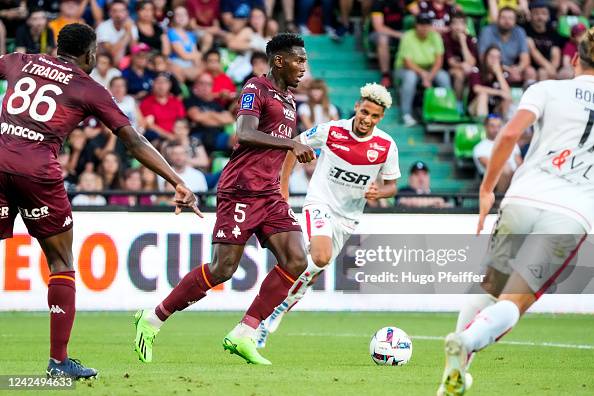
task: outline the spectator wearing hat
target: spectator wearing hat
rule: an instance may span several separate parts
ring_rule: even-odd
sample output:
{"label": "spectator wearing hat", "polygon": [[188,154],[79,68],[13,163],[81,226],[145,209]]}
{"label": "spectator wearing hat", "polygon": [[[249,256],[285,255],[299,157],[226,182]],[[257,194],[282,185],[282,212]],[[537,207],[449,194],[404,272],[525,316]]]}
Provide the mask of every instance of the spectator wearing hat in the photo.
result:
{"label": "spectator wearing hat", "polygon": [[131,51],[131,57],[130,66],[122,71],[122,76],[127,82],[128,90],[128,94],[132,95],[135,99],[140,100],[149,94],[151,90],[153,80],[155,76],[148,68],[150,48],[146,43],[139,43],[132,46]]}
{"label": "spectator wearing hat", "polygon": [[[484,120],[484,124],[486,132],[486,137],[473,148],[473,159],[479,173],[483,175],[485,172],[495,144],[495,139],[502,126],[502,120],[500,116],[495,114],[491,114]],[[503,193],[508,189],[515,170],[522,164],[522,159],[520,149],[516,144],[503,169],[501,176],[494,192]]]}
{"label": "spectator wearing hat", "polygon": [[555,29],[550,24],[550,13],[547,4],[544,0],[536,0],[530,4],[530,8],[531,16],[530,21],[525,28],[528,39],[528,46],[530,54],[532,67],[536,70],[536,74],[539,81],[549,79],[555,79],[561,64],[561,54],[562,40]]}
{"label": "spectator wearing hat", "polygon": [[374,0],[371,10],[371,32],[369,36],[370,41],[375,45],[380,70],[382,74],[381,84],[387,88],[391,88],[393,83],[390,71],[390,63],[391,55],[398,45],[404,31],[403,21],[406,14],[406,4],[405,0]]}
{"label": "spectator wearing hat", "polygon": [[521,84],[525,81],[534,81],[536,77],[534,69],[530,65],[530,57],[527,38],[525,30],[521,27],[517,25],[517,15],[515,10],[506,6],[500,10],[496,23],[485,26],[480,33],[479,42],[479,54],[482,56],[489,47],[496,46],[500,47],[504,69],[509,75],[508,80],[513,84]]}
{"label": "spectator wearing hat", "polygon": [[127,49],[138,41],[138,29],[129,15],[126,1],[120,0],[113,0],[109,6],[109,19],[99,24],[96,30],[97,36],[97,42],[100,49],[104,49],[110,53],[113,58],[116,65],[118,65],[126,53]]}
{"label": "spectator wearing hat", "polygon": [[573,68],[571,65],[571,61],[574,56],[578,51],[578,43],[579,41],[587,31],[587,27],[581,22],[571,27],[571,35],[569,40],[565,44],[563,48],[562,55],[562,66],[558,76],[559,79],[568,79],[573,78],[574,74]]}
{"label": "spectator wearing hat", "polygon": [[459,104],[460,109],[463,98],[467,80],[473,69],[477,65],[478,57],[477,39],[467,34],[466,15],[460,11],[451,15],[450,27],[450,31],[444,34],[443,37],[445,51],[444,55],[445,67],[448,71],[453,81],[453,85]]}
{"label": "spectator wearing hat", "polygon": [[406,126],[412,126],[418,123],[412,115],[412,110],[417,84],[420,80],[424,88],[428,88],[435,84],[440,87],[451,88],[449,73],[443,70],[444,46],[441,36],[433,30],[431,17],[426,14],[419,14],[416,18],[415,28],[406,32],[402,37],[395,64],[396,72],[401,81],[400,94],[400,100],[403,116],[403,121]]}
{"label": "spectator wearing hat", "polygon": [[[411,166],[408,181],[408,185],[398,191],[401,193],[421,195],[431,194],[429,168],[425,162],[421,161],[417,161]],[[443,197],[422,197],[408,196],[398,198],[397,203],[400,206],[410,207],[414,208],[429,207],[438,208],[451,207]]]}
{"label": "spectator wearing hat", "polygon": [[192,96],[185,101],[185,105],[188,117],[191,122],[191,135],[201,140],[208,152],[219,150],[227,151],[230,147],[229,137],[224,130],[224,126],[234,123],[234,116],[215,100],[212,92],[213,86],[213,77],[208,73],[202,73],[196,80],[192,90]]}
{"label": "spectator wearing hat", "polygon": [[184,106],[180,99],[171,94],[171,82],[167,73],[158,73],[153,82],[152,93],[143,100],[140,105],[140,109],[146,121],[147,129],[145,136],[149,141],[160,140],[174,140],[175,138],[173,131],[174,124],[177,119],[185,117],[185,111]]}
{"label": "spectator wearing hat", "polygon": [[47,15],[45,11],[40,9],[30,11],[26,24],[22,25],[17,29],[15,43],[16,48],[15,49],[16,52],[33,54],[53,54],[55,47],[54,35],[52,29],[48,27]]}

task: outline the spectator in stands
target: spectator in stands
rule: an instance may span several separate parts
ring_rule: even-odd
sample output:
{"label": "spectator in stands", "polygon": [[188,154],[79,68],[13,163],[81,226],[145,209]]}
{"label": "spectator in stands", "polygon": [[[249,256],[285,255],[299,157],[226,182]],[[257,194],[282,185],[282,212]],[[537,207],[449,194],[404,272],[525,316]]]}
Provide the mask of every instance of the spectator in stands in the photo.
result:
{"label": "spectator in stands", "polygon": [[396,60],[395,68],[401,81],[400,94],[400,102],[402,110],[404,124],[409,127],[418,123],[412,115],[413,102],[416,94],[417,83],[421,81],[423,88],[429,88],[435,83],[438,87],[451,88],[449,73],[442,69],[443,65],[444,45],[441,36],[433,30],[430,17],[425,14],[419,14],[416,18],[415,28],[406,32],[402,37]]}
{"label": "spectator in stands", "polygon": [[393,84],[390,69],[391,54],[395,52],[403,33],[404,28],[403,24],[406,8],[406,4],[405,0],[375,0],[371,9],[371,25],[372,31],[370,35],[370,41],[375,45],[380,69],[382,75],[381,84],[387,88],[391,88]]}
{"label": "spectator in stands", "polygon": [[299,105],[297,111],[304,130],[309,129],[316,125],[330,121],[339,119],[339,114],[337,108],[330,101],[328,95],[328,88],[324,80],[316,79],[311,82],[308,93],[308,101]]}
{"label": "spectator in stands", "polygon": [[462,108],[462,102],[467,80],[473,69],[477,64],[478,56],[477,43],[477,39],[467,34],[466,16],[461,12],[451,15],[450,32],[443,34],[444,45],[445,51],[444,55],[445,65],[448,70],[453,81],[453,85],[459,104],[459,108]]}
{"label": "spectator in stands", "polygon": [[53,20],[58,17],[59,9],[61,1],[59,0],[27,0],[26,4],[29,12],[32,12],[32,10],[42,10],[46,12],[46,16],[49,20]]}
{"label": "spectator in stands", "polygon": [[523,20],[530,20],[529,0],[488,0],[489,22],[493,22],[497,21],[500,11],[504,8],[510,8],[516,11],[519,17]]}
{"label": "spectator in stands", "polygon": [[[486,133],[486,138],[476,145],[473,150],[473,158],[478,171],[482,176],[485,172],[495,143],[494,141],[502,126],[502,120],[499,115],[493,114],[487,117],[484,122]],[[519,146],[515,145],[513,150],[504,167],[498,182],[495,188],[495,192],[500,193],[504,193],[508,189],[515,170],[523,163]]]}
{"label": "spectator in stands", "polygon": [[[310,35],[311,32],[307,26],[308,19],[312,10],[316,3],[316,0],[299,0],[297,7],[297,23],[299,31],[302,35]],[[334,6],[334,0],[321,0],[322,8],[322,21],[325,33],[334,39],[339,38],[333,26]]]}
{"label": "spectator in stands", "polygon": [[62,28],[68,24],[75,23],[84,23],[82,16],[85,8],[89,1],[80,2],[76,0],[61,0],[59,7],[59,13],[56,18],[49,22],[49,26],[52,30],[54,34],[54,41],[57,41],[58,35]]}
{"label": "spectator in stands", "polygon": [[449,0],[422,0],[415,3],[412,3],[410,7],[410,12],[415,16],[423,13],[429,15],[432,19],[432,24],[434,28],[438,33],[443,34],[448,33],[450,29],[450,24],[452,16],[457,12],[457,9],[454,2],[450,2]]}
{"label": "spectator in stands", "polygon": [[[282,0],[282,7],[284,19],[285,27],[286,31],[296,33],[298,30],[294,20],[295,12],[295,0]],[[266,0],[266,14],[269,19],[273,17],[273,13],[276,1],[277,0]]]}
{"label": "spectator in stands", "polygon": [[587,18],[590,18],[592,14],[594,6],[594,1],[590,0],[557,0],[551,3],[554,4],[557,9],[557,16],[572,15],[577,16],[581,15]]}
{"label": "spectator in stands", "polygon": [[26,24],[22,25],[17,29],[15,43],[15,51],[21,53],[40,54],[38,53],[49,54],[53,54],[55,47],[54,35],[52,30],[48,27],[48,23],[46,13],[44,10],[39,9],[35,10],[32,10],[27,19]]}
{"label": "spectator in stands", "polygon": [[[77,186],[77,192],[97,192],[102,190],[102,181],[100,176],[93,172],[86,171],[79,176],[79,182]],[[107,202],[104,196],[93,194],[77,194],[72,200],[72,206],[105,206]]]}
{"label": "spectator in stands", "polygon": [[[87,24],[94,27],[98,26],[104,19],[104,11],[107,5],[107,0],[89,0],[83,12],[82,17]],[[83,4],[85,1],[83,0]]]}
{"label": "spectator in stands", "polygon": [[259,8],[263,11],[265,8],[264,0],[221,0],[221,19],[225,28],[230,31],[238,31],[247,24],[246,22],[253,8]]}
{"label": "spectator in stands", "polygon": [[[112,195],[109,199],[109,205],[134,206],[152,206],[152,201],[151,196],[123,195]],[[123,190],[133,192],[142,192],[142,177],[139,169],[128,169],[125,173],[123,185]]]}
{"label": "spectator in stands", "polygon": [[250,62],[253,51],[257,51],[266,52],[266,44],[277,31],[270,29],[265,12],[260,8],[253,8],[249,15],[248,24],[237,32],[232,32],[227,35],[226,42],[229,49],[235,52],[240,53],[229,66],[227,70],[231,78],[235,81],[239,82],[243,81],[245,77],[251,73],[251,66]]}
{"label": "spectator in stands", "polygon": [[565,44],[563,48],[562,55],[562,67],[558,75],[558,79],[569,79],[574,77],[574,73],[573,68],[571,65],[571,61],[574,56],[578,51],[578,43],[579,41],[587,31],[587,27],[581,22],[571,27],[571,35],[569,40]]}
{"label": "spectator in stands", "polygon": [[268,74],[269,70],[268,58],[264,52],[257,51],[252,53],[252,55],[250,59],[250,63],[252,68],[252,72],[243,80],[242,85],[244,87],[248,80],[254,77],[259,77]]}
{"label": "spectator in stands", "polygon": [[109,89],[121,111],[128,117],[132,126],[140,133],[144,133],[146,126],[146,122],[135,99],[127,93],[127,81],[122,77],[116,77],[110,81]]}
{"label": "spectator in stands", "polygon": [[156,21],[154,4],[149,1],[143,0],[136,4],[137,18],[136,24],[138,31],[138,41],[147,45],[151,50],[169,57],[171,51],[171,45],[168,36]]}
{"label": "spectator in stands", "polygon": [[152,71],[154,75],[161,73],[169,74],[169,78],[172,85],[171,92],[174,96],[180,97],[182,94],[180,82],[176,78],[171,72],[170,68],[170,64],[168,62],[168,58],[161,54],[154,54],[150,60],[149,67]]}
{"label": "spectator in stands", "polygon": [[113,0],[109,6],[109,19],[100,23],[96,30],[98,47],[110,53],[113,58],[116,65],[118,65],[127,52],[128,48],[138,41],[138,29],[129,15],[126,2],[122,0]]}
{"label": "spectator in stands", "polygon": [[513,84],[521,84],[525,82],[533,82],[536,76],[534,70],[530,65],[530,58],[526,34],[523,28],[516,25],[517,15],[515,10],[509,7],[505,7],[500,10],[496,24],[491,24],[484,27],[480,33],[479,44],[479,53],[482,56],[488,48],[494,45],[498,46],[501,50],[502,58],[504,69],[509,75],[508,80]]}
{"label": "spectator in stands", "polygon": [[[207,182],[204,174],[200,171],[194,168],[189,165],[189,157],[187,147],[185,147],[180,144],[173,144],[168,147],[167,153],[168,153],[167,157],[171,165],[184,181],[190,190],[196,193],[201,192],[206,192],[208,189]],[[164,191],[165,180],[159,177],[158,179],[160,190]]]}
{"label": "spectator in stands", "polygon": [[156,172],[155,174],[152,170],[143,165],[138,168],[141,174],[141,182],[143,191],[149,191],[153,192],[159,190],[158,185]]}
{"label": "spectator in stands", "polygon": [[173,127],[176,119],[185,117],[185,111],[184,106],[181,100],[171,94],[171,84],[168,73],[160,73],[154,78],[152,93],[143,100],[140,105],[140,109],[146,120],[147,129],[145,136],[149,141],[160,140],[174,140]]}
{"label": "spectator in stands", "polygon": [[499,114],[507,115],[508,110],[511,103],[511,90],[507,80],[507,74],[503,69],[503,65],[501,59],[501,50],[496,46],[492,46],[487,49],[483,55],[480,70],[475,68],[469,77],[469,114],[476,117],[485,117],[487,114],[495,112]]}
{"label": "spectator in stands", "polygon": [[233,115],[213,99],[212,89],[213,85],[213,79],[211,75],[207,73],[203,73],[197,79],[192,90],[192,96],[185,101],[185,105],[187,109],[187,115],[192,124],[191,135],[201,140],[208,152],[219,150],[228,151],[230,147],[230,142],[229,137],[224,130],[224,126],[233,123],[234,119]]}
{"label": "spectator in stands", "polygon": [[158,23],[163,30],[167,30],[173,17],[173,13],[170,6],[169,2],[166,0],[151,0],[155,7],[155,18]]}
{"label": "spectator in stands", "polygon": [[110,83],[113,78],[118,77],[122,74],[120,70],[114,67],[113,62],[111,55],[107,52],[101,52],[96,55],[96,65],[90,75],[94,80],[106,88],[109,87]]}
{"label": "spectator in stands", "polygon": [[170,27],[168,31],[168,36],[172,47],[172,51],[170,59],[172,63],[172,72],[180,82],[190,81],[194,81],[196,77],[203,70],[202,59],[202,54],[197,47],[198,43],[196,34],[190,30],[190,21],[186,7],[179,6],[174,9],[173,19]]}
{"label": "spectator in stands", "polygon": [[[429,167],[422,161],[417,161],[411,166],[407,186],[399,190],[399,194],[401,193],[414,194],[418,195],[431,194]],[[443,197],[402,197],[398,198],[398,205],[401,206],[416,208],[427,207],[439,208],[452,207]]]}
{"label": "spectator in stands", "polygon": [[191,22],[190,25],[194,28],[198,38],[202,52],[210,50],[213,46],[215,38],[224,38],[226,32],[223,31],[220,24],[220,0],[186,0],[185,5],[188,11]]}
{"label": "spectator in stands", "polygon": [[216,50],[213,49],[204,54],[204,59],[206,71],[213,77],[213,82],[212,93],[214,100],[221,104],[224,108],[228,108],[231,103],[237,99],[237,93],[235,85],[231,79],[223,70],[220,53]]}
{"label": "spectator in stands", "polygon": [[530,54],[532,67],[536,70],[538,80],[555,79],[559,68],[561,64],[561,55],[562,39],[554,28],[550,24],[550,13],[547,4],[544,0],[535,0],[530,4],[531,18],[525,29],[528,37],[528,46]]}
{"label": "spectator in stands", "polygon": [[103,158],[98,168],[98,173],[102,179],[102,182],[104,190],[116,190],[120,189],[121,183],[121,161],[119,156],[113,152],[108,152]]}
{"label": "spectator in stands", "polygon": [[150,47],[144,43],[133,44],[131,48],[130,66],[122,71],[122,76],[127,82],[127,92],[137,100],[141,100],[148,95],[151,90],[153,81],[155,77],[152,71],[148,69],[150,51]]}
{"label": "spectator in stands", "polygon": [[210,159],[201,140],[194,136],[190,136],[190,125],[187,118],[181,118],[175,121],[174,128],[175,140],[173,140],[173,144],[180,144],[188,149],[189,153],[189,165],[192,167],[207,171],[210,165]]}

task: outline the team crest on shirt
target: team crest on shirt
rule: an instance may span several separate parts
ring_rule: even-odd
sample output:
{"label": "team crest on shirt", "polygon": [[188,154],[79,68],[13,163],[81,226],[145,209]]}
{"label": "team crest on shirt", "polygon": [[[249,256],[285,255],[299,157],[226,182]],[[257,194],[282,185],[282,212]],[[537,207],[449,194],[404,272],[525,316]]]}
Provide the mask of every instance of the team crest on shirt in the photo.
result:
{"label": "team crest on shirt", "polygon": [[241,98],[241,103],[240,108],[243,110],[253,110],[255,95],[255,93],[244,93]]}
{"label": "team crest on shirt", "polygon": [[315,227],[318,229],[324,227],[325,223],[326,222],[322,219],[319,219],[314,222]]}
{"label": "team crest on shirt", "polygon": [[367,159],[371,162],[375,162],[378,158],[379,154],[378,151],[372,149],[368,149],[370,150],[367,150]]}

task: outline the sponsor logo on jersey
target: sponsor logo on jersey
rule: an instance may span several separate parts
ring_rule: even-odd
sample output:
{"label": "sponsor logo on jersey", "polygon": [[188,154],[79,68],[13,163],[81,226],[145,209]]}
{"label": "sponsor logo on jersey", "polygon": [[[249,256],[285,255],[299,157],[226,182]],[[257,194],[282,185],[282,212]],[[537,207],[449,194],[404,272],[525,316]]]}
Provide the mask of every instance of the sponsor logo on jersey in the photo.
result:
{"label": "sponsor logo on jersey", "polygon": [[63,227],[66,227],[70,225],[73,221],[71,217],[69,216],[68,215],[65,219],[64,224],[63,222]]}
{"label": "sponsor logo on jersey", "polygon": [[36,220],[39,219],[49,216],[49,210],[48,206],[42,206],[44,207],[29,209],[19,208],[19,212],[20,212],[22,217],[28,219]]}
{"label": "sponsor logo on jersey", "polygon": [[51,305],[49,312],[55,314],[65,314],[65,312],[62,308],[57,305]]}
{"label": "sponsor logo on jersey", "polygon": [[237,226],[239,225],[235,225],[235,226],[232,231],[232,233],[236,239],[241,235],[241,232],[239,227]]}
{"label": "sponsor logo on jersey", "polygon": [[0,219],[3,219],[8,217],[9,215],[9,207],[0,207]]}
{"label": "sponsor logo on jersey", "polygon": [[283,98],[282,98],[276,93],[274,93],[273,98],[274,99],[275,99],[282,102],[284,101]]}
{"label": "sponsor logo on jersey", "polygon": [[245,110],[253,110],[255,95],[255,93],[244,93],[241,98],[241,102],[240,109]]}
{"label": "sponsor logo on jersey", "polygon": [[317,133],[317,126],[314,126],[314,127],[306,131],[305,134],[307,138],[310,138]]}
{"label": "sponsor logo on jersey", "polygon": [[30,128],[24,128],[20,126],[16,126],[5,122],[0,123],[0,135],[8,134],[24,138],[29,140],[42,142],[44,139],[44,135],[29,129]]}
{"label": "sponsor logo on jersey", "polygon": [[285,118],[291,121],[295,121],[296,114],[295,111],[291,110],[292,109],[283,108],[283,110]]}
{"label": "sponsor logo on jersey", "polygon": [[222,229],[219,229],[216,234],[216,237],[219,238],[227,238],[226,235]]}
{"label": "sponsor logo on jersey", "polygon": [[257,89],[256,85],[252,83],[248,83],[244,88],[245,89]]}
{"label": "sponsor logo on jersey", "polygon": [[348,152],[350,151],[350,148],[339,144],[333,143],[332,143],[329,145],[337,149]]}
{"label": "sponsor logo on jersey", "polygon": [[379,154],[378,151],[370,149],[371,150],[367,150],[367,159],[371,162],[375,162],[378,158]]}
{"label": "sponsor logo on jersey", "polygon": [[375,142],[371,142],[369,146],[370,148],[375,150],[384,152],[386,151],[386,147],[382,146]]}
{"label": "sponsor logo on jersey", "polygon": [[334,139],[341,140],[349,140],[349,137],[335,130],[332,130],[330,133],[330,134]]}
{"label": "sponsor logo on jersey", "polygon": [[293,129],[290,127],[286,125],[281,123],[278,128],[278,132],[283,136],[281,137],[286,137],[290,138],[292,135]]}
{"label": "sponsor logo on jersey", "polygon": [[358,185],[366,185],[371,178],[371,176],[363,174],[359,174],[355,172],[345,170],[337,167],[333,167],[330,171],[330,177],[335,179],[340,180]]}

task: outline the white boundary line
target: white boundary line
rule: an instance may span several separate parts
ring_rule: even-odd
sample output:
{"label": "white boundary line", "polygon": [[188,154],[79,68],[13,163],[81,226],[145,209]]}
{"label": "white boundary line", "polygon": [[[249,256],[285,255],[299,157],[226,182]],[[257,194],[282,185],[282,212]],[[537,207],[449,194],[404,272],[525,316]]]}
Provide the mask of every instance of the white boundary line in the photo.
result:
{"label": "white boundary line", "polygon": [[[498,344],[526,346],[543,347],[550,347],[568,349],[594,350],[594,345],[584,344],[570,344],[547,342],[514,341],[508,340],[498,341]],[[369,335],[365,335],[356,333],[311,333],[303,332],[301,333],[290,333],[286,335],[291,336],[320,337],[354,337],[369,338]],[[413,335],[412,339],[435,341],[443,341],[444,337],[435,336]]]}

